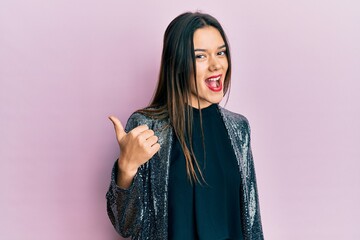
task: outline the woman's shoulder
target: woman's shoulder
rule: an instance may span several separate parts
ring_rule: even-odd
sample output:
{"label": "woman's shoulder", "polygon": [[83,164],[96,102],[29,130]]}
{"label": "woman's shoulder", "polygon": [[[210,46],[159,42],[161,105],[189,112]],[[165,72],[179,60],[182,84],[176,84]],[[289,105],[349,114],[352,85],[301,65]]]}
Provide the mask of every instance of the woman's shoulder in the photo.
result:
{"label": "woman's shoulder", "polygon": [[231,111],[223,107],[219,106],[219,108],[221,112],[224,116],[225,117],[226,117],[232,120],[239,122],[243,122],[248,124],[249,122],[248,118],[242,114]]}
{"label": "woman's shoulder", "polygon": [[152,108],[148,107],[147,108],[141,109],[136,111],[131,114],[127,122],[125,129],[127,132],[136,127],[142,125],[147,125],[150,129],[154,129],[157,125],[161,125],[167,122],[167,118],[161,119],[157,118],[151,115],[152,110],[156,110],[156,108]]}
{"label": "woman's shoulder", "polygon": [[220,111],[223,116],[225,121],[227,121],[231,124],[235,124],[240,127],[247,130],[249,133],[250,131],[250,126],[248,118],[242,114],[234,112],[224,108],[224,107],[219,106]]}

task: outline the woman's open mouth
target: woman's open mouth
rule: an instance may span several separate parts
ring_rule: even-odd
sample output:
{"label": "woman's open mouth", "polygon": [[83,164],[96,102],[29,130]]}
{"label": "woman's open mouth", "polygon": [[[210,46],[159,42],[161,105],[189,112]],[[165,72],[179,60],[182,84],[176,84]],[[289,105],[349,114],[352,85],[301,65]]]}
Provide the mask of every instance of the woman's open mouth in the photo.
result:
{"label": "woman's open mouth", "polygon": [[211,91],[218,92],[222,90],[222,84],[221,79],[220,81],[222,75],[220,74],[221,75],[214,76],[208,77],[210,78],[205,79],[205,83],[206,85]]}

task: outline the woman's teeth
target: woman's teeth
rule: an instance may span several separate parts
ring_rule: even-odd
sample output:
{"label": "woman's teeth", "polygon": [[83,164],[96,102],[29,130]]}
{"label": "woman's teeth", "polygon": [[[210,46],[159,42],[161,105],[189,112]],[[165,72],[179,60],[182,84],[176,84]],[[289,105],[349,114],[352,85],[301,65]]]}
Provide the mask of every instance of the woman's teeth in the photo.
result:
{"label": "woman's teeth", "polygon": [[209,78],[204,81],[207,83],[208,87],[209,86],[213,88],[215,88],[219,87],[220,83],[219,82],[221,76],[214,78]]}
{"label": "woman's teeth", "polygon": [[222,90],[222,83],[220,79],[221,79],[221,74],[220,76],[209,78],[205,80],[205,83],[206,85],[210,90],[214,92],[218,92]]}

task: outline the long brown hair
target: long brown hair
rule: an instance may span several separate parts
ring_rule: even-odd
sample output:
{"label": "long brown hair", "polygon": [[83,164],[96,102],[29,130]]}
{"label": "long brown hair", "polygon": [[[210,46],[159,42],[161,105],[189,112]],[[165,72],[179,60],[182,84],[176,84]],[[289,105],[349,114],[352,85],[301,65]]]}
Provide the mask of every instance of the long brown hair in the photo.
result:
{"label": "long brown hair", "polygon": [[[146,108],[137,111],[155,119],[164,119],[169,118],[174,131],[179,141],[186,160],[187,174],[191,184],[193,180],[200,182],[194,167],[195,164],[203,180],[204,179],[195,156],[192,144],[192,112],[190,107],[187,103],[191,95],[191,73],[195,78],[195,86],[198,102],[198,108],[200,109],[200,105],[196,81],[196,70],[194,48],[193,37],[196,30],[207,26],[211,26],[217,29],[220,33],[225,43],[227,54],[228,68],[224,82],[224,96],[230,87],[231,71],[231,62],[228,42],[224,30],[218,21],[210,15],[198,12],[187,12],[178,16],[170,23],[165,32],[164,37],[160,72],[156,90],[150,105]],[[202,116],[200,111],[200,120]]]}

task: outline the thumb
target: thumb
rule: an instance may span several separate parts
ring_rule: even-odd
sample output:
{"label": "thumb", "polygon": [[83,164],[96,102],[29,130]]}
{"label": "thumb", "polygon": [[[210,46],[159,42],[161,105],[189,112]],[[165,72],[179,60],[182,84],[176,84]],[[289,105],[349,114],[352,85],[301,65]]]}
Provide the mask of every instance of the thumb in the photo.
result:
{"label": "thumb", "polygon": [[117,140],[119,141],[126,135],[126,131],[125,133],[124,128],[122,124],[118,118],[114,116],[109,116],[109,118],[112,122],[113,123],[116,134]]}

